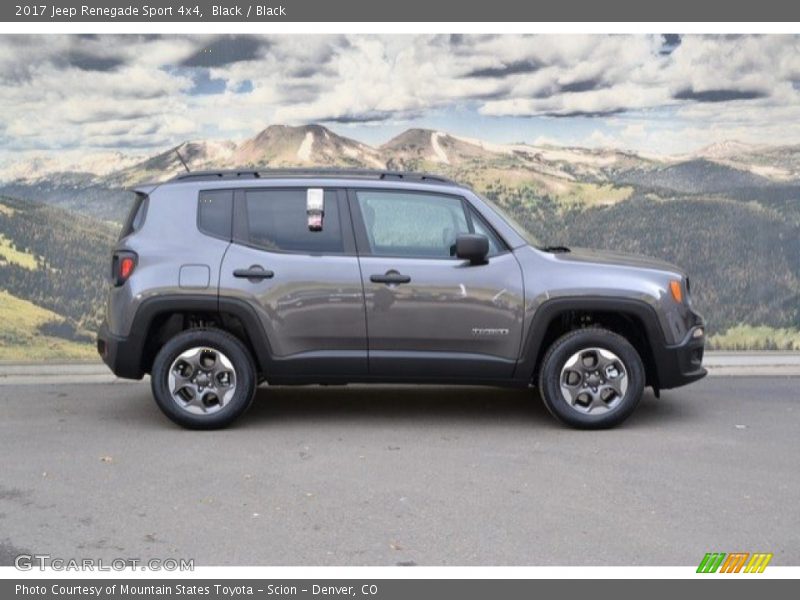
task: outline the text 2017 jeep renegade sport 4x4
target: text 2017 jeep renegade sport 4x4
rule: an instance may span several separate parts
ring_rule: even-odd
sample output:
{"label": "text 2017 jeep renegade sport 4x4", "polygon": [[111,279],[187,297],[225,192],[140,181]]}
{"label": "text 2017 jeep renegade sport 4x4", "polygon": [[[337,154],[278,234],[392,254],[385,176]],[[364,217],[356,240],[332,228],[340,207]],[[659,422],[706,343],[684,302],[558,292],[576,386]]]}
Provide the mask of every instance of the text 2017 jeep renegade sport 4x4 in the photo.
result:
{"label": "text 2017 jeep renegade sport 4x4", "polygon": [[704,324],[692,309],[688,277],[675,266],[649,258],[579,249],[542,248],[500,208],[465,187],[432,175],[393,172],[288,170],[190,173],[161,184],[137,187],[136,200],[113,254],[106,322],[98,335],[98,350],[116,376],[137,379],[149,372],[155,399],[166,416],[192,429],[225,427],[248,408],[260,381],[273,385],[371,382],[537,386],[550,413],[565,423],[588,429],[620,424],[634,410],[647,384],[655,390],[679,386],[703,377]]}

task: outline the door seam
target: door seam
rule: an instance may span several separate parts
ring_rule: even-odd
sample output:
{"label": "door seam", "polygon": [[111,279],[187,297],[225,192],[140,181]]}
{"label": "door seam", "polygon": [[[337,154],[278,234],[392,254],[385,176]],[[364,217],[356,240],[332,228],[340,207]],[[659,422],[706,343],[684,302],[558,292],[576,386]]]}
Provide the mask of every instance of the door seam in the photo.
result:
{"label": "door seam", "polygon": [[364,277],[361,260],[361,256],[357,237],[355,233],[355,224],[353,218],[351,188],[345,189],[345,195],[347,203],[347,210],[351,225],[351,231],[355,248],[358,267],[361,284],[364,316],[365,336],[367,367],[367,375],[371,374],[370,363],[370,347],[369,328],[367,302]]}

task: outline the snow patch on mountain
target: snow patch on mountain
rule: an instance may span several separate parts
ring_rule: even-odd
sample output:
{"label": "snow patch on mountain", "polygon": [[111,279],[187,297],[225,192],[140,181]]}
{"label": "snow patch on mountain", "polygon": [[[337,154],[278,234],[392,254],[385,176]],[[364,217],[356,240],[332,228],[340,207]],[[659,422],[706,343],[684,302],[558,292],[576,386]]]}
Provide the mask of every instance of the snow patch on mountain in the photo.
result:
{"label": "snow patch on mountain", "polygon": [[304,138],[297,151],[297,157],[301,160],[307,162],[311,160],[313,146],[314,144],[314,136],[313,132],[309,131],[305,133]]}
{"label": "snow patch on mountain", "polygon": [[520,144],[516,145],[500,144],[489,142],[475,138],[451,134],[447,134],[452,138],[468,144],[474,145],[486,151],[498,154],[503,154],[507,155],[511,154],[516,150],[532,150],[531,146],[524,145]]}
{"label": "snow patch on mountain", "polygon": [[725,141],[716,142],[702,148],[698,151],[694,153],[694,156],[714,159],[717,158],[728,158],[737,155],[749,153],[754,151],[758,151],[761,147],[754,144],[750,144],[736,140],[723,140]]}
{"label": "snow patch on mountain", "polygon": [[431,145],[434,155],[434,160],[445,164],[449,164],[449,160],[447,154],[444,150],[439,143],[439,139],[447,135],[442,132],[431,132]]}

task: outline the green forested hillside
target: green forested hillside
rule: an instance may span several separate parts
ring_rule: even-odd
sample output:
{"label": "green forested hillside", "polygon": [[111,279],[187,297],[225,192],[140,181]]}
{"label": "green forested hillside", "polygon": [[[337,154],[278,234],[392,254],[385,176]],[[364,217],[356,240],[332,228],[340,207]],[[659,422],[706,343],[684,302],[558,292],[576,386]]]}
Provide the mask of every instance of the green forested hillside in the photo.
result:
{"label": "green forested hillside", "polygon": [[105,285],[107,281],[111,248],[117,227],[61,209],[28,201],[0,196],[0,265],[0,290],[58,315],[45,322],[36,322],[41,334],[86,343],[90,341],[100,319]]}
{"label": "green forested hillside", "polygon": [[695,194],[708,194],[728,192],[734,189],[745,188],[772,187],[772,181],[748,171],[734,168],[704,159],[696,159],[657,168],[639,168],[615,174],[618,181],[646,188],[667,189],[678,193]]}
{"label": "green forested hillside", "polygon": [[712,331],[720,332],[741,322],[778,327],[800,326],[800,228],[795,224],[786,223],[779,214],[753,204],[744,204],[716,197],[684,197],[667,200],[638,197],[614,206],[568,215],[565,224],[566,239],[572,244],[612,249],[656,256],[682,266],[690,274],[695,307],[708,317]]}
{"label": "green forested hillside", "polygon": [[[369,168],[379,158],[392,168],[424,170],[442,174],[468,185],[512,212],[545,245],[582,246],[644,254],[676,263],[691,277],[695,306],[706,317],[717,347],[796,348],[800,328],[800,181],[768,178],[745,166],[775,164],[787,172],[796,172],[792,162],[768,152],[760,163],[756,155],[724,164],[707,158],[656,160],[618,151],[552,147],[500,149],[430,130],[410,130],[376,150],[348,141],[350,153]],[[87,343],[99,320],[112,243],[131,202],[131,193],[118,188],[120,182],[146,177],[166,178],[176,166],[172,150],[105,178],[78,173],[55,173],[46,179],[17,180],[0,185],[0,291],[8,292],[3,301],[38,315],[18,322],[11,333],[0,335],[0,343],[28,345],[37,335]],[[214,158],[235,150],[236,144],[199,144],[205,168],[215,167]],[[321,145],[327,131],[319,127],[292,133],[301,147],[310,132]],[[325,159],[311,155],[305,163],[340,158],[343,166],[350,164],[338,145]],[[291,162],[300,150],[292,145],[281,160]],[[255,137],[252,144],[239,146],[258,155]],[[36,327],[32,338],[22,333],[26,327]],[[44,351],[55,346],[51,341],[37,346]]]}
{"label": "green forested hillside", "polygon": [[565,204],[526,186],[514,188],[498,181],[488,185],[484,191],[487,196],[509,209],[522,224],[535,233],[544,245],[568,245],[606,249],[649,255],[675,263],[687,271],[691,279],[695,306],[707,318],[711,332],[720,332],[741,323],[779,328],[800,328],[800,222],[792,217],[798,203],[786,199],[768,206],[755,201],[737,201],[721,195],[680,195],[664,197],[651,193],[636,192],[630,199],[610,205],[585,207]]}
{"label": "green forested hillside", "polygon": [[57,181],[17,182],[0,184],[0,196],[22,199],[53,206],[109,223],[121,223],[127,214],[131,201],[131,192],[123,189],[114,189],[77,176],[67,177],[61,176]]}

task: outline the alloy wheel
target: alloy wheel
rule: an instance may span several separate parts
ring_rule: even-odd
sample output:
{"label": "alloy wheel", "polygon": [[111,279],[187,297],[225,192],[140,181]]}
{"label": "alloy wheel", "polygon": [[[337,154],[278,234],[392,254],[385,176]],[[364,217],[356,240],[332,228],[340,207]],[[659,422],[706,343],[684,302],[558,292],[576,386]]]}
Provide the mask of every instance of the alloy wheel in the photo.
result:
{"label": "alloy wheel", "polygon": [[585,414],[595,414],[613,410],[621,403],[628,387],[628,371],[622,360],[615,353],[603,348],[591,347],[582,349],[570,356],[561,369],[559,382],[562,398],[572,409]]}
{"label": "alloy wheel", "polygon": [[226,406],[234,395],[236,388],[236,372],[229,358],[218,350],[207,347],[193,347],[181,353],[171,364],[168,376],[168,389],[174,402],[183,410],[196,415],[205,415],[217,412]]}

